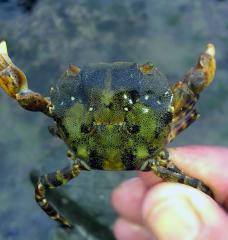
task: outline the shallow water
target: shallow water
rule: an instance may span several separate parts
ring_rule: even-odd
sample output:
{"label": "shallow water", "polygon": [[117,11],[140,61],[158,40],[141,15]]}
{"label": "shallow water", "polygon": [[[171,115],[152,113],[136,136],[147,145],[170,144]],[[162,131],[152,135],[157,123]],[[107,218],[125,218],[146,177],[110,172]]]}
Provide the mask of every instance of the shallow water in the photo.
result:
{"label": "shallow water", "polygon": [[[55,1],[47,0],[37,1],[31,10],[27,10],[15,0],[0,1],[0,39],[7,40],[10,54],[16,64],[25,71],[29,80],[30,88],[43,94],[48,94],[48,89],[70,63],[81,65],[90,62],[132,61],[140,63],[152,61],[173,81],[181,79],[185,71],[194,64],[199,54],[208,42],[212,42],[216,45],[217,53],[218,69],[214,83],[202,94],[198,107],[202,117],[174,141],[173,145],[194,144],[211,144],[228,146],[228,130],[227,126],[228,118],[228,86],[227,82],[228,70],[228,19],[226,15],[228,8],[228,1],[185,1],[181,0],[175,1],[104,0]],[[109,203],[111,191],[118,183],[135,174],[126,172],[118,173],[96,172],[82,173],[79,178],[52,194],[51,198],[65,201],[55,201],[61,209],[66,209],[66,214],[78,224],[74,231],[68,232],[61,229],[44,215],[34,201],[32,184],[30,180],[30,174],[34,170],[44,173],[61,167],[67,164],[64,143],[48,134],[47,127],[51,122],[43,114],[27,112],[17,106],[17,104],[0,91],[0,142],[1,162],[0,169],[1,183],[0,206],[0,240],[49,239],[84,239],[112,239],[110,228],[115,218],[115,214]]]}

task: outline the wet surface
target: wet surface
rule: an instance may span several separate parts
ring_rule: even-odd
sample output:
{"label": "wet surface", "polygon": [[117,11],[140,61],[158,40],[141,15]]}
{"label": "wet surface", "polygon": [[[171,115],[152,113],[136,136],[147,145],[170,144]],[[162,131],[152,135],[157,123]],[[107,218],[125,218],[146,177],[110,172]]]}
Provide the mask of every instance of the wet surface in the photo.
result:
{"label": "wet surface", "polygon": [[[218,69],[214,83],[202,94],[198,107],[202,117],[174,141],[173,145],[194,144],[212,144],[228,146],[228,130],[227,126],[228,118],[228,87],[227,83],[228,67],[228,21],[227,17],[228,1],[198,1],[186,2],[181,0],[175,1],[144,1],[116,0],[108,1],[102,0],[56,1],[47,0],[37,1],[29,1],[36,3],[28,10],[21,3],[27,1],[0,1],[0,39],[7,40],[10,54],[14,62],[25,71],[29,81],[30,88],[47,96],[49,87],[55,82],[67,66],[72,63],[80,66],[92,62],[132,61],[140,63],[151,61],[161,69],[171,81],[179,80],[187,69],[193,66],[199,54],[208,42],[212,42],[216,45],[217,53]],[[111,228],[116,216],[109,203],[112,189],[121,181],[134,175],[134,173],[121,172],[103,172],[99,171],[83,172],[79,177],[57,191],[50,192],[50,196],[59,208],[74,222],[78,224],[73,231],[66,231],[60,228],[45,215],[34,202],[33,187],[30,176],[33,169],[41,173],[49,172],[67,165],[66,148],[62,142],[48,133],[47,126],[51,125],[51,121],[41,114],[28,112],[18,107],[16,103],[7,97],[1,89],[0,94],[0,146],[1,158],[0,173],[1,179],[0,210],[0,240],[45,239],[53,240],[76,239],[112,239]]]}

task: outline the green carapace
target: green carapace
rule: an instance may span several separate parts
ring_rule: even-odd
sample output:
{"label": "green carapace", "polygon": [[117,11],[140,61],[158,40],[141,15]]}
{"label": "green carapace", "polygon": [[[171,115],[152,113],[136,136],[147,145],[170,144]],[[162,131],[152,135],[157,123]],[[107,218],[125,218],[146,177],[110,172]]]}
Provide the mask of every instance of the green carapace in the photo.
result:
{"label": "green carapace", "polygon": [[51,91],[52,115],[56,122],[58,135],[66,142],[75,158],[80,160],[83,165],[86,169],[123,170],[133,170],[142,168],[146,159],[153,157],[164,148],[169,130],[169,125],[172,120],[172,109],[171,104],[173,96],[168,84],[166,77],[150,64],[152,70],[147,74],[143,74],[143,67],[134,63],[117,62],[110,64],[95,64],[82,67],[79,73],[75,75],[67,71],[56,85]]}
{"label": "green carapace", "polygon": [[40,177],[35,188],[35,199],[42,209],[53,219],[67,227],[71,226],[68,220],[61,215],[48,201],[45,193],[46,189],[58,187],[79,175],[80,170],[129,170],[152,171],[166,181],[180,182],[198,189],[212,196],[211,190],[199,180],[186,175],[174,165],[166,147],[175,137],[199,117],[195,105],[202,90],[210,84],[214,77],[216,67],[215,58],[215,49],[213,44],[209,44],[204,52],[200,55],[196,65],[185,74],[182,80],[170,85],[165,75],[160,72],[157,67],[150,62],[143,64],[128,62],[122,62],[89,64],[80,68],[71,64],[62,76],[50,90],[50,96],[45,97],[33,91],[28,88],[26,76],[22,71],[12,63],[7,51],[6,42],[1,42],[0,47],[0,84],[6,93],[17,100],[20,105],[27,110],[42,112],[54,120],[54,125],[49,128],[50,133],[62,139],[68,147],[67,157],[72,160],[72,165]]}

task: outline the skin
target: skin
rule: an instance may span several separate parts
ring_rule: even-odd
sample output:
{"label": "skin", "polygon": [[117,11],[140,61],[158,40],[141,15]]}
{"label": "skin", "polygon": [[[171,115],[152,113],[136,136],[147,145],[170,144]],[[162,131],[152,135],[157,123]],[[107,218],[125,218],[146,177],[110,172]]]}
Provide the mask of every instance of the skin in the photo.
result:
{"label": "skin", "polygon": [[215,195],[215,200],[203,193],[195,189],[188,186],[176,183],[165,183],[151,172],[149,173],[139,173],[138,177],[126,181],[114,190],[112,197],[112,203],[117,212],[120,215],[114,227],[114,234],[118,240],[149,240],[153,239],[166,240],[166,239],[173,240],[202,240],[206,239],[211,240],[219,240],[228,239],[228,213],[228,148],[211,146],[187,146],[174,149],[170,149],[171,157],[176,165],[189,175],[201,180],[211,188]]}

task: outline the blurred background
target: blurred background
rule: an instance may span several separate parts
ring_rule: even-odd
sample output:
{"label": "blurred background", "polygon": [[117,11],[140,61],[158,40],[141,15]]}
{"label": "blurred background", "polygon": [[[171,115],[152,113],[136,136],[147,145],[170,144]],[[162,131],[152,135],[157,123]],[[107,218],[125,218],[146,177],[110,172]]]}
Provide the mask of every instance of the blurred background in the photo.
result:
{"label": "blurred background", "polygon": [[[201,96],[198,107],[202,117],[174,141],[173,146],[188,144],[208,144],[228,146],[228,1],[222,0],[199,0],[189,1],[179,0],[173,1],[165,0],[161,1],[139,0],[70,0],[66,1],[54,0],[0,0],[0,40],[4,39],[8,42],[9,53],[14,62],[25,72],[29,80],[30,88],[44,95],[48,95],[48,91],[52,83],[56,81],[70,63],[81,65],[92,62],[133,61],[140,63],[151,61],[161,69],[171,81],[180,80],[186,70],[194,65],[199,54],[205,47],[208,42],[212,42],[216,45],[218,68],[215,81]],[[84,172],[75,180],[60,189],[50,193],[50,199],[77,225],[73,231],[66,231],[60,228],[43,213],[35,203],[31,176],[32,172],[44,173],[49,172],[67,165],[66,148],[62,142],[48,133],[47,126],[51,124],[51,120],[39,113],[26,112],[0,90],[0,182],[1,186],[0,201],[0,240],[25,240],[30,239],[37,240],[41,239],[56,240],[86,239],[113,240],[111,228],[116,216],[110,205],[110,195],[113,188],[125,179],[134,176],[135,172],[104,172],[100,171]]]}

